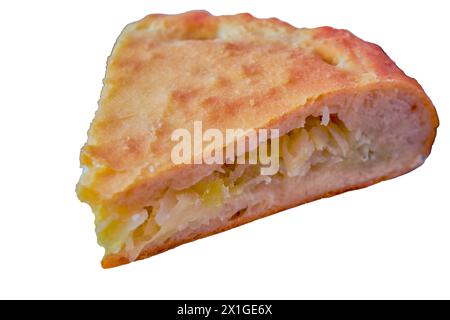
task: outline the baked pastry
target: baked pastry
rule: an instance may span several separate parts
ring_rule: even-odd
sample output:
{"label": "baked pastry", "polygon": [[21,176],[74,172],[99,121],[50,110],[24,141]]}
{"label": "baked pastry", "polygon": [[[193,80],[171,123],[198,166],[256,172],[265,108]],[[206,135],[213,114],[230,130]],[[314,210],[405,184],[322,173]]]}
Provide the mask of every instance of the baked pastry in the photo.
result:
{"label": "baked pastry", "polygon": [[[101,265],[108,268],[151,256],[187,242],[229,229],[303,203],[366,186],[401,175],[421,165],[430,152],[438,124],[438,118],[432,103],[416,81],[406,76],[378,46],[363,41],[347,31],[324,27],[313,29],[299,29],[276,19],[257,19],[248,14],[229,16],[213,16],[206,12],[195,11],[177,15],[150,15],[126,27],[119,37],[109,58],[98,110],[88,133],[88,140],[81,152],[81,165],[84,170],[76,189],[80,200],[89,204],[94,212],[98,242],[107,250]],[[200,122],[204,131],[213,128],[225,132],[227,128],[273,129],[268,136],[257,139],[257,149],[248,148],[247,153],[278,144],[279,155],[272,159],[279,169],[274,173],[262,174],[263,164],[237,163],[238,152],[224,164],[200,162],[174,163],[173,158],[173,132],[182,128],[194,134],[194,122]],[[192,159],[202,154],[204,161],[206,145],[191,154]],[[233,143],[246,140],[245,136],[237,136]],[[228,147],[224,140],[220,147]]]}

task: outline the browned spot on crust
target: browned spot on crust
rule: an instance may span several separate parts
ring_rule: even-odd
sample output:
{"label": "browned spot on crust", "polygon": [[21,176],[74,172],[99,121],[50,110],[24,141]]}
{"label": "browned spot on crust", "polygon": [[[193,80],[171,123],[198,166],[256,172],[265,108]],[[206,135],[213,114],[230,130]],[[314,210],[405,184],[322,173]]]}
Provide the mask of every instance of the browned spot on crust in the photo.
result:
{"label": "browned spot on crust", "polygon": [[262,73],[262,67],[256,63],[250,63],[252,64],[248,64],[242,65],[242,67],[243,75],[247,77],[252,77],[258,75]]}
{"label": "browned spot on crust", "polygon": [[191,88],[183,88],[179,89],[175,89],[171,94],[171,97],[173,101],[177,103],[181,106],[184,106],[189,103],[195,98],[197,97],[200,90],[199,89]]}
{"label": "browned spot on crust", "polygon": [[224,51],[226,56],[231,57],[235,57],[246,53],[246,46],[243,44],[238,43],[234,43],[226,42],[228,43],[224,43]]}

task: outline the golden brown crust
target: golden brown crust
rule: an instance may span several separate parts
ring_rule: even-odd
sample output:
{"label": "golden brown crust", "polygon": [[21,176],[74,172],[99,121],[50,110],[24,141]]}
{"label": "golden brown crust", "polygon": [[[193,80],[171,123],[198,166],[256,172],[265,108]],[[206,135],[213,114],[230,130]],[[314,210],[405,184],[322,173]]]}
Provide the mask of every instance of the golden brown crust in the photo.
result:
{"label": "golden brown crust", "polygon": [[[416,96],[429,111],[433,128],[438,127],[438,118],[431,102],[418,83],[404,74],[379,46],[361,40],[347,31],[324,27],[313,29],[298,29],[277,19],[257,19],[248,14],[215,17],[201,10],[177,15],[151,15],[126,27],[117,41],[109,60],[98,111],[90,127],[88,141],[81,151],[81,164],[89,168],[89,173],[82,176],[78,188],[79,197],[91,205],[111,206],[124,203],[132,209],[133,205],[140,210],[151,194],[177,180],[201,169],[191,165],[174,165],[170,159],[170,136],[174,129],[185,128],[192,131],[193,120],[202,121],[204,131],[208,128],[260,128],[273,126],[324,97],[346,92],[362,92],[384,88],[395,88]],[[186,239],[171,240],[163,245],[146,249],[139,258],[144,258],[193,240],[226,230],[285,209],[279,208],[269,212],[262,212],[250,219],[244,216],[217,228]],[[289,205],[291,207],[320,198],[363,187],[377,181],[370,181]],[[103,267],[111,267],[129,262],[125,257],[110,255],[103,260]],[[423,144],[425,156],[429,154],[436,131]],[[399,171],[378,180],[383,180],[404,173]]]}
{"label": "golden brown crust", "polygon": [[[111,201],[141,184],[153,184],[176,176],[187,166],[175,166],[170,160],[170,135],[176,127],[192,130],[193,120],[202,120],[204,128],[263,128],[273,120],[285,116],[322,96],[344,90],[363,90],[365,86],[395,83],[400,87],[408,87],[429,101],[416,81],[406,76],[378,46],[363,41],[346,31],[325,27],[314,29],[298,29],[276,19],[257,19],[248,14],[215,17],[206,12],[195,11],[179,15],[151,15],[126,27],[119,38],[110,57],[98,110],[90,129],[88,142],[82,150],[81,165],[91,166],[96,175],[95,184],[90,185],[92,191]],[[98,168],[102,168],[101,174],[96,174]],[[104,168],[108,168],[108,174],[104,174]],[[147,170],[151,165],[154,170]]]}

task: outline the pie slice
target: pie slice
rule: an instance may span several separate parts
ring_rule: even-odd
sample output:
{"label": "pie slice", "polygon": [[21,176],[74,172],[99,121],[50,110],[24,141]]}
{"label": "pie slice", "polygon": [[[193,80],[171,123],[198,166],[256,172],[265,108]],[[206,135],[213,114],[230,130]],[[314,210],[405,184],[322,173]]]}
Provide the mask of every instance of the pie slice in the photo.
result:
{"label": "pie slice", "polygon": [[[310,201],[366,186],[401,175],[421,165],[430,152],[438,124],[438,118],[432,103],[418,83],[404,74],[378,46],[363,41],[347,31],[324,27],[313,29],[298,29],[276,19],[257,19],[248,14],[229,16],[213,16],[206,12],[195,11],[177,15],[151,15],[126,27],[119,37],[109,58],[98,110],[88,133],[88,140],[81,152],[82,175],[77,186],[77,193],[81,201],[88,203],[94,212],[98,242],[106,251],[102,264],[106,269],[151,256],[185,243],[208,236]],[[256,146],[227,159],[225,163],[207,162],[207,142],[193,151],[190,159],[201,159],[205,161],[173,162],[174,139],[173,134],[178,128],[195,135],[195,123],[201,123],[203,132],[212,128],[224,133],[228,129],[271,131],[269,136],[259,134]],[[268,174],[262,172],[268,163],[241,163],[238,158],[277,145],[278,149],[270,155],[278,170]],[[232,142],[233,146],[249,138],[238,134]],[[232,143],[225,140],[219,146],[225,151]]]}

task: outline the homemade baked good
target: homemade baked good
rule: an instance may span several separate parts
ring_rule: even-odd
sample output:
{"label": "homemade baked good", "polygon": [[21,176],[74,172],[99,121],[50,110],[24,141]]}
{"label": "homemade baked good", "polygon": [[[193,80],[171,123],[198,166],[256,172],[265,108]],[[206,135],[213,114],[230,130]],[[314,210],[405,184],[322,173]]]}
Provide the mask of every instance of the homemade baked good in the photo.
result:
{"label": "homemade baked good", "polygon": [[[206,12],[195,11],[177,15],[150,15],[126,27],[119,37],[109,58],[98,110],[89,130],[87,143],[81,150],[81,165],[84,170],[76,189],[80,200],[89,204],[94,212],[99,243],[107,249],[102,266],[112,267],[151,256],[184,243],[235,227],[251,221],[306,202],[362,187],[403,174],[422,164],[430,152],[438,124],[438,117],[430,100],[416,81],[406,76],[378,46],[363,41],[347,31],[325,27],[313,29],[298,29],[276,19],[257,19],[248,14],[215,17]],[[174,131],[183,127],[192,134],[194,121],[201,122],[203,130],[214,128],[224,132],[230,128],[258,129],[265,128],[278,129],[280,137],[259,141],[259,147],[279,144],[279,169],[275,174],[261,175],[261,164],[239,164],[175,163],[171,157],[174,145],[171,139]],[[206,145],[192,155],[193,159],[206,149]]]}

